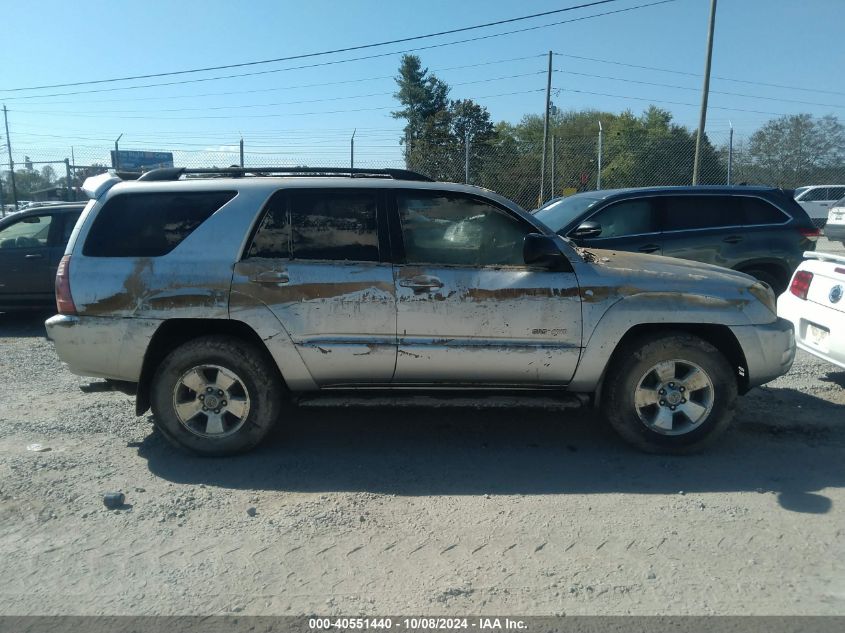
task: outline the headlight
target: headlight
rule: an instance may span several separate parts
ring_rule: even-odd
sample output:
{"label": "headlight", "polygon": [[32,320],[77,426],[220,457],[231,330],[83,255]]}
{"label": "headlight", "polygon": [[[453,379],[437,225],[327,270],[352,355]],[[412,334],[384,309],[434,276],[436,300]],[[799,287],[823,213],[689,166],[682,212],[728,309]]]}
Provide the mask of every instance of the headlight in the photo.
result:
{"label": "headlight", "polygon": [[777,314],[776,298],[774,292],[768,285],[758,282],[753,285],[749,288],[749,292],[769,309],[772,313]]}

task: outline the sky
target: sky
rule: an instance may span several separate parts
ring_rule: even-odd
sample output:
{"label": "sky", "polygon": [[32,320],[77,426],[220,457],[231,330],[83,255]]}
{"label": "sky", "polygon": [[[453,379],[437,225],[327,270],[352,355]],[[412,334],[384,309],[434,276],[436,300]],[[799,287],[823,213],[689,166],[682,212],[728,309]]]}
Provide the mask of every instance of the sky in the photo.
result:
{"label": "sky", "polygon": [[[358,162],[398,166],[402,121],[393,119],[395,76],[402,52],[414,49],[427,67],[452,87],[451,98],[471,98],[488,108],[494,121],[518,122],[524,115],[543,113],[548,50],[555,51],[552,101],[560,109],[644,110],[651,103],[670,110],[679,123],[694,129],[698,121],[710,0],[678,0],[609,15],[596,15],[651,3],[656,0],[616,0],[603,5],[439,37],[291,61],[156,78],[34,90],[15,89],[175,71],[285,57],[404,38],[564,8],[590,0],[539,0],[516,3],[503,0],[333,1],[146,0],[142,2],[88,0],[84,2],[3,0],[4,27],[0,33],[0,102],[9,108],[9,130],[15,160],[62,160],[73,152],[77,164],[104,161],[119,134],[121,149],[173,151],[186,163],[218,150],[229,163],[241,137],[252,162],[331,164],[346,156],[353,131]],[[845,115],[842,27],[845,22],[845,0],[718,0],[707,130],[714,142],[725,140],[731,122],[741,139],[768,120],[782,114]],[[456,44],[449,43],[532,27],[529,31]],[[149,86],[189,80],[189,84]]]}

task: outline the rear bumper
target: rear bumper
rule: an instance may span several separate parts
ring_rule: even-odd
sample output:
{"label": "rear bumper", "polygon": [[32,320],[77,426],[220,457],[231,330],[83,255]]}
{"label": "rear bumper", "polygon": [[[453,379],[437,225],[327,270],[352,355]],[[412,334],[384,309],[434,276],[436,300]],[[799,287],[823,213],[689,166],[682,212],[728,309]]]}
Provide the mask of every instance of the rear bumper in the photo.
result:
{"label": "rear bumper", "polygon": [[[843,313],[828,307],[802,300],[786,292],[778,301],[778,314],[791,321],[794,327],[797,347],[841,368],[845,368],[845,323]],[[829,332],[828,336],[822,341],[815,340],[809,333],[811,325]]]}
{"label": "rear bumper", "polygon": [[841,241],[845,242],[845,224],[832,224],[828,223],[824,229],[824,235],[828,240]]}
{"label": "rear bumper", "polygon": [[147,343],[160,322],[144,319],[128,319],[67,315],[55,315],[45,322],[48,339],[54,342],[58,356],[71,372],[78,375],[106,378],[137,383],[140,375]]}
{"label": "rear bumper", "polygon": [[747,364],[747,380],[749,388],[761,385],[787,373],[793,364],[796,350],[795,338],[792,323],[785,319],[780,318],[769,324],[730,327],[742,348]]}

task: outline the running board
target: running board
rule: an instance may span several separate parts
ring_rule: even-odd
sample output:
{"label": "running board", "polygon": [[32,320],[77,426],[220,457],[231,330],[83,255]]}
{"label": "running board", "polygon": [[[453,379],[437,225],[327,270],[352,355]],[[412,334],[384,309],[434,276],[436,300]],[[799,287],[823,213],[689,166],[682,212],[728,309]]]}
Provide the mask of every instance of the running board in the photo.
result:
{"label": "running board", "polygon": [[583,394],[568,394],[551,397],[539,395],[519,395],[475,397],[457,396],[433,396],[411,395],[383,396],[361,396],[357,395],[341,396],[301,396],[296,401],[300,407],[319,408],[450,408],[497,409],[508,408],[531,408],[551,410],[578,409],[588,404],[590,398]]}

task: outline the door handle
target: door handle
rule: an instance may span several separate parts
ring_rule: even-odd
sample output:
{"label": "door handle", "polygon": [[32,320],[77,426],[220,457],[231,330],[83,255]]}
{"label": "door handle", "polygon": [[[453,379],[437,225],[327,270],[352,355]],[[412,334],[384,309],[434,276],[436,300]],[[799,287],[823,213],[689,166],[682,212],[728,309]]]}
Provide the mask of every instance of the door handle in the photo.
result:
{"label": "door handle", "polygon": [[660,246],[656,244],[648,244],[641,246],[638,250],[643,253],[652,253],[656,251],[660,250]]}
{"label": "door handle", "polygon": [[271,285],[276,284],[285,284],[290,281],[289,276],[286,272],[280,271],[265,271],[256,274],[250,278],[250,281],[261,284],[267,284]]}
{"label": "door handle", "polygon": [[728,236],[723,239],[723,242],[730,244],[737,244],[743,241],[743,236],[733,235],[732,236]]}
{"label": "door handle", "polygon": [[39,259],[43,258],[43,254],[27,254],[26,256],[25,254],[25,259]]}
{"label": "door handle", "polygon": [[433,289],[443,287],[443,282],[437,277],[426,275],[420,275],[407,279],[401,279],[399,283],[400,286],[410,288],[417,292],[429,291]]}

